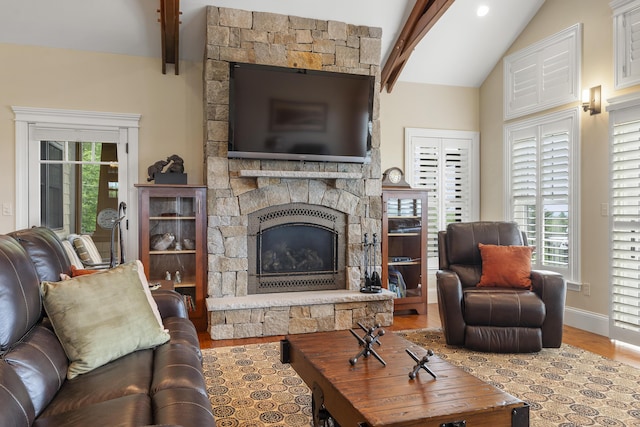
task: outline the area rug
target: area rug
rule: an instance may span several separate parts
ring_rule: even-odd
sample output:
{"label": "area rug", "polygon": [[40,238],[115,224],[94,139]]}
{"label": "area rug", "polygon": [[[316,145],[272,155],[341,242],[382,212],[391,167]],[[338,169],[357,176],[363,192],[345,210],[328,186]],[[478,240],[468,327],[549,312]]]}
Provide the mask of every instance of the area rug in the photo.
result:
{"label": "area rug", "polygon": [[[535,427],[606,426],[640,426],[640,371],[627,365],[613,361],[572,346],[564,345],[558,349],[546,349],[534,354],[495,354],[474,352],[446,345],[441,332],[432,330],[397,332],[407,339],[425,348],[433,350],[436,355],[454,365],[530,404],[530,425]],[[296,426],[311,426],[311,402],[309,389],[289,365],[280,363],[279,342],[203,350],[205,376],[216,422],[219,427]]]}

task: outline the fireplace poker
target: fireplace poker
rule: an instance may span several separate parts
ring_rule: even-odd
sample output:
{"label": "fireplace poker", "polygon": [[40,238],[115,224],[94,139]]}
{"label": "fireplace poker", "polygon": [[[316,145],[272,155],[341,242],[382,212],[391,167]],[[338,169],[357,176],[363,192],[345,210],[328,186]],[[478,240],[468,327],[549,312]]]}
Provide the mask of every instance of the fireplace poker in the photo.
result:
{"label": "fireplace poker", "polygon": [[377,262],[376,255],[377,239],[377,235],[375,232],[373,235],[373,271],[371,277],[371,287],[373,292],[380,292],[382,287],[381,279],[379,273],[375,270],[377,265],[376,260]]}
{"label": "fireplace poker", "polygon": [[368,234],[366,233],[364,234],[363,253],[363,259],[365,270],[365,282],[364,286],[361,290],[364,292],[368,291],[371,287],[371,278],[369,273],[370,263],[370,256],[369,249]]}

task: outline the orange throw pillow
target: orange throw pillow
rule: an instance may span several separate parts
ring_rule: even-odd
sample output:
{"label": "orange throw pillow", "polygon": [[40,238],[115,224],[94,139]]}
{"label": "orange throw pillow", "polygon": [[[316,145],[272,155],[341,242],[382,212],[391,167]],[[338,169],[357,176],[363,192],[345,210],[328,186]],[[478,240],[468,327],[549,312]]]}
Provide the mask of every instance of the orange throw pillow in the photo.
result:
{"label": "orange throw pillow", "polygon": [[76,277],[84,275],[91,274],[98,272],[99,270],[79,269],[73,265],[71,267],[71,277]]}
{"label": "orange throw pillow", "polygon": [[482,275],[477,287],[504,287],[524,289],[532,289],[532,284],[530,279],[531,269],[531,256],[534,248],[529,246],[513,246],[485,245],[480,243],[479,248],[481,253],[482,263]]}

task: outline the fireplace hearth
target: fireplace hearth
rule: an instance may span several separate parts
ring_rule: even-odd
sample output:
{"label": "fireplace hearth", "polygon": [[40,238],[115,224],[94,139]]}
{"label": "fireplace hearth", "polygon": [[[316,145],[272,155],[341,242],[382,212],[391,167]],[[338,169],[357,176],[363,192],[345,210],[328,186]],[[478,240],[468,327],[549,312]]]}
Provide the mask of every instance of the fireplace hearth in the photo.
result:
{"label": "fireplace hearth", "polygon": [[326,207],[299,203],[293,203],[266,208],[249,215],[248,236],[248,294],[345,289],[345,214]]}

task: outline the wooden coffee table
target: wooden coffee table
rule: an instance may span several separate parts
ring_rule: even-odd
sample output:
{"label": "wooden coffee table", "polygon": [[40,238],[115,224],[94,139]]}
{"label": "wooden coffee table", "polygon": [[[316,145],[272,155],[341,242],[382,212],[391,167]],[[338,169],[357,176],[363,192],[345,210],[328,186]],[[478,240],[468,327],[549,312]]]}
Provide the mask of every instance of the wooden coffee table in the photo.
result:
{"label": "wooden coffee table", "polygon": [[[392,333],[387,333],[379,338],[382,345],[374,345],[374,349],[388,366],[384,366],[372,355],[361,357],[354,366],[349,361],[362,350],[357,339],[348,331],[338,331],[308,334],[289,335],[281,343],[282,362],[288,362],[312,390],[314,426],[338,424],[343,427],[414,426],[461,427],[486,426],[529,426],[529,408],[526,403],[442,360],[436,355],[430,357],[427,366],[437,375],[436,379],[421,369],[414,380],[408,378],[416,363],[405,351],[409,348],[419,359],[428,354],[426,350]],[[362,337],[366,334],[360,329],[353,331]]]}

